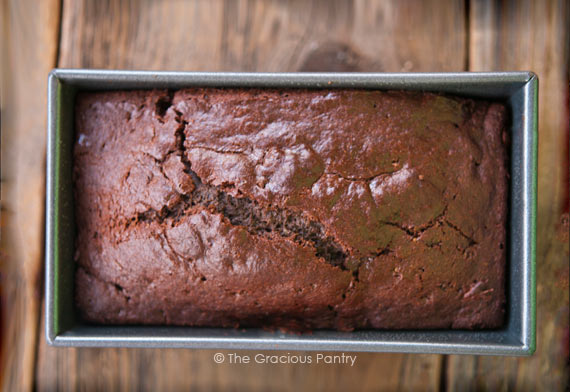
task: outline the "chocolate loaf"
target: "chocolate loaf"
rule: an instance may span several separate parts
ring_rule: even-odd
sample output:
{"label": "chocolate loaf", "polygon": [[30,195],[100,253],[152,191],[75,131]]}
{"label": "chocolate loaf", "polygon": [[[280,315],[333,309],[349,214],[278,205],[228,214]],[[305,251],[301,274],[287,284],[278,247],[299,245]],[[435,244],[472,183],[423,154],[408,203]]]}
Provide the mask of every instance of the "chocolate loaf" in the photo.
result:
{"label": "chocolate loaf", "polygon": [[194,88],[175,91],[121,91],[80,93],[76,100],[76,142],[74,148],[74,183],[76,224],[76,305],[86,322],[113,324],[160,324],[223,327],[255,327],[307,330],[325,328],[341,330],[366,329],[497,328],[503,324],[505,308],[506,229],[508,186],[507,112],[504,104],[418,92],[388,92],[344,89],[304,90]]}

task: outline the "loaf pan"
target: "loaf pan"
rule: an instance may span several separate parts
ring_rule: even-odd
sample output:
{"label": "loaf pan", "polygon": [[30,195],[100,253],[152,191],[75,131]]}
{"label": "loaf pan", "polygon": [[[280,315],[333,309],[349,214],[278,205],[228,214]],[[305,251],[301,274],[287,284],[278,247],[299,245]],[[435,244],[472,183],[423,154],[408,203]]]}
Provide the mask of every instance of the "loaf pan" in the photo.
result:
{"label": "loaf pan", "polygon": [[[46,333],[48,344],[59,346],[124,347],[230,349],[352,351],[504,355],[531,355],[535,349],[536,312],[535,289],[535,255],[537,156],[537,114],[538,80],[531,72],[390,74],[375,73],[211,73],[75,70],[55,69],[50,73],[48,81],[48,129],[46,197]],[[505,327],[497,330],[417,330],[413,331],[367,330],[348,332],[321,330],[308,334],[292,334],[254,329],[235,329],[158,326],[118,326],[88,325],[81,322],[74,309],[74,205],[72,187],[72,150],[74,138],[74,100],[77,92],[83,90],[141,89],[161,88],[176,89],[193,86],[208,87],[345,88],[355,88],[385,90],[418,90],[500,100],[508,103],[512,116],[511,139],[512,143],[508,233],[509,241],[507,284],[507,315]]]}

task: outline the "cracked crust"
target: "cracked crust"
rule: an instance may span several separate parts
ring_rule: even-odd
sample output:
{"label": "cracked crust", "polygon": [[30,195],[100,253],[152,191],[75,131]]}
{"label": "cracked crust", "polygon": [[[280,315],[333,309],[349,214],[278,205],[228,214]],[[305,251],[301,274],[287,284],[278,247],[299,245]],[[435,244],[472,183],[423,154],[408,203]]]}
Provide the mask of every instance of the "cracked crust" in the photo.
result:
{"label": "cracked crust", "polygon": [[360,328],[496,328],[503,324],[505,300],[506,219],[507,179],[505,135],[506,109],[500,104],[421,93],[334,90],[191,89],[176,91],[146,91],[81,93],[76,102],[75,184],[77,231],[76,303],[84,318],[90,322],[193,325],[200,326],[258,326],[300,330],[322,328],[349,330]]}

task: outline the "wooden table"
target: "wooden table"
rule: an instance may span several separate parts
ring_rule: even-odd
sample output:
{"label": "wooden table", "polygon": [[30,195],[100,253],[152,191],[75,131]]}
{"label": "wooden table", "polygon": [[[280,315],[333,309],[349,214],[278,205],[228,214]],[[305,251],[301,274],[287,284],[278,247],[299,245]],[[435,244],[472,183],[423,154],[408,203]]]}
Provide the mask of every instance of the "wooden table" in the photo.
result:
{"label": "wooden table", "polygon": [[[260,0],[144,1],[9,0],[2,3],[2,80],[2,292],[3,298],[2,383],[6,391],[47,390],[291,390],[312,389],[341,390],[564,390],[568,386],[569,275],[568,214],[568,120],[570,29],[570,2],[562,0],[542,1],[364,1],[264,1]],[[540,116],[538,230],[538,337],[536,354],[530,358],[386,354],[359,354],[355,365],[216,365],[212,358],[214,351],[127,349],[65,349],[46,346],[43,329],[43,251],[46,85],[48,70],[57,67],[225,71],[456,71],[533,70],[540,78]]]}

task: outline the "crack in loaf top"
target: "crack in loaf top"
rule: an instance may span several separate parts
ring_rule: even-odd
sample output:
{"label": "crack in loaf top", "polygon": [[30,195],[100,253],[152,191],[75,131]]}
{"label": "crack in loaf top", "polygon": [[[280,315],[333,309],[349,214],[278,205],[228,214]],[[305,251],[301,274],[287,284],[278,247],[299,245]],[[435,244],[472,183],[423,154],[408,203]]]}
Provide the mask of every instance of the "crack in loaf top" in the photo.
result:
{"label": "crack in loaf top", "polygon": [[[324,223],[347,248],[361,255],[387,247],[391,235],[388,227],[378,230],[379,222],[392,222],[410,228],[426,224],[441,214],[446,205],[450,204],[450,221],[462,202],[451,200],[464,180],[460,175],[478,165],[486,142],[484,132],[468,124],[463,111],[469,111],[471,102],[459,101],[431,94],[383,93],[373,91],[329,90],[308,93],[302,90],[212,90],[206,91],[194,90],[175,94],[172,104],[173,111],[186,122],[185,154],[192,163],[193,170],[207,183],[223,187],[234,196],[245,195],[259,201],[308,212]],[[471,237],[478,237],[477,229],[485,226],[473,221],[456,223]],[[347,223],[353,221],[363,225],[356,230]],[[470,189],[477,194],[485,190]]]}
{"label": "crack in loaf top", "polygon": [[[173,302],[215,311],[222,323],[255,324],[263,311],[274,316],[265,318],[265,325],[301,324],[306,327],[325,326],[346,329],[365,326],[407,328],[414,326],[390,318],[390,311],[413,313],[417,306],[441,308],[440,313],[426,318],[422,327],[453,327],[497,326],[502,318],[504,299],[505,220],[506,212],[506,154],[504,144],[505,107],[500,104],[414,92],[389,92],[337,89],[318,90],[232,89],[197,88],[174,91],[135,91],[80,94],[77,105],[76,182],[76,204],[79,211],[78,262],[87,273],[80,279],[97,276],[92,285],[119,284],[120,292],[141,293],[135,285],[142,278],[149,284],[169,268],[183,268],[189,276],[204,278],[207,283],[186,289],[211,296],[216,290],[202,286],[223,282],[234,295],[230,301],[223,289],[215,305],[182,298]],[[239,279],[239,259],[248,273],[268,273],[273,267],[300,268],[289,259],[303,255],[304,268],[323,270],[310,282],[291,271],[290,279],[299,279],[299,284],[282,282],[285,294],[295,289],[294,304],[269,306],[255,288],[263,285],[252,277]],[[162,250],[154,256],[179,261],[178,267],[167,267],[159,263],[144,269],[126,266],[124,244],[153,242]],[[258,247],[286,246],[282,256],[242,249],[237,253],[227,247],[250,241],[270,241]],[[247,293],[259,311],[248,310],[241,318],[228,307],[236,305],[236,293]],[[197,215],[216,222],[218,240],[206,239],[204,223],[196,223]],[[307,286],[329,282],[332,291],[319,296]],[[155,304],[167,322],[174,320],[167,306]],[[206,250],[223,237],[232,239],[218,246],[215,257]],[[194,315],[195,320],[183,319],[176,323],[208,326]],[[142,320],[125,304],[127,315],[120,320]],[[309,309],[318,316],[300,316]],[[126,269],[134,276],[124,277]]]}

